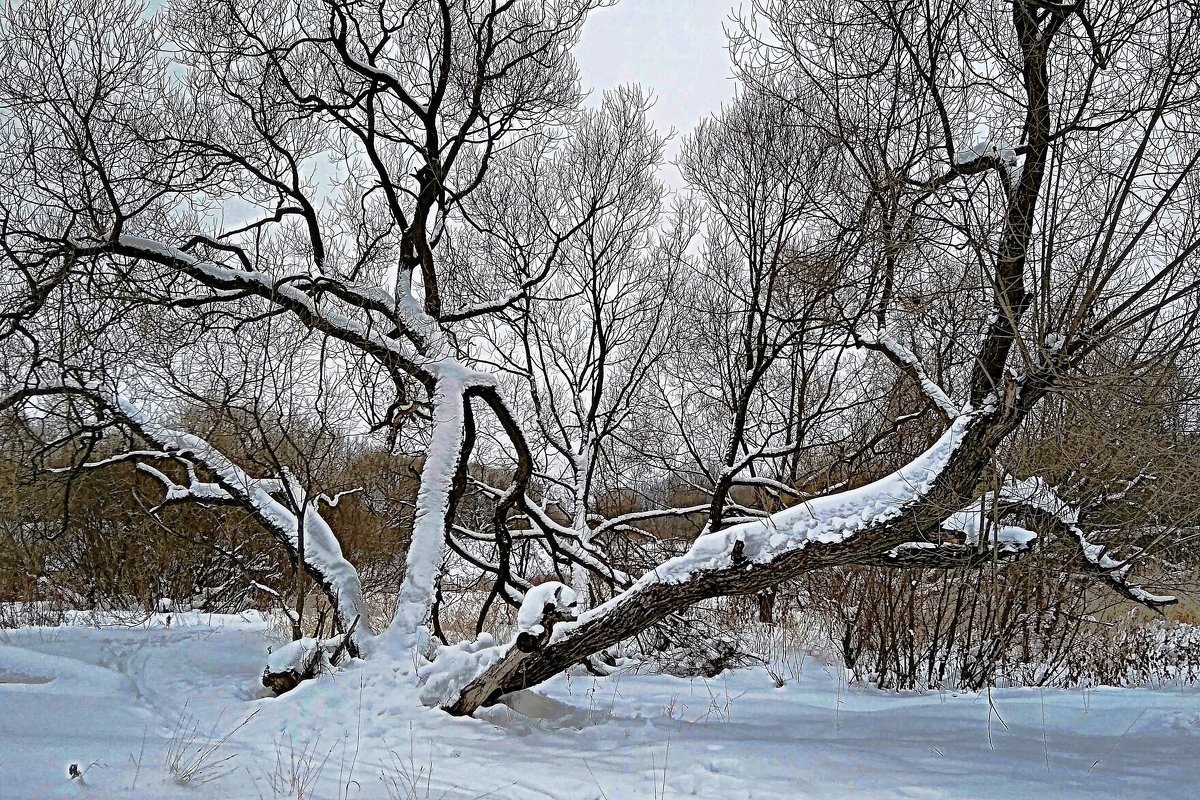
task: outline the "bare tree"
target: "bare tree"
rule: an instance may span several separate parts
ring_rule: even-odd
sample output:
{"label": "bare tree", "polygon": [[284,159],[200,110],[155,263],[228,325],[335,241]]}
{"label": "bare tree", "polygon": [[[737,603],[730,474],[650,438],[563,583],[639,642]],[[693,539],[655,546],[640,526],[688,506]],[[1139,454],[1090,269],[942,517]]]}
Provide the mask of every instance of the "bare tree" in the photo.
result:
{"label": "bare tree", "polygon": [[[1191,265],[1196,246],[1195,126],[1180,124],[1196,111],[1196,16],[1177,4],[1111,4],[1102,9],[1019,0],[985,6],[952,2],[920,6],[896,2],[826,3],[759,3],[734,40],[749,98],[795,105],[836,147],[840,191],[815,222],[844,272],[838,286],[846,331],[855,343],[878,351],[915,382],[950,424],[933,446],[892,475],[856,489],[815,498],[755,522],[746,522],[701,536],[687,553],[643,576],[631,589],[553,636],[536,653],[513,651],[446,704],[455,713],[467,712],[501,693],[538,682],[587,654],[630,635],[667,612],[715,595],[754,592],[820,566],[853,563],[948,565],[1027,552],[1034,541],[1056,539],[1073,544],[1074,567],[1149,605],[1170,601],[1124,582],[1133,560],[1112,557],[1081,534],[1077,514],[1041,479],[1006,479],[982,494],[1002,445],[1049,392],[1068,390],[1073,376],[1095,372],[1105,343],[1123,342],[1121,369],[1139,369],[1195,345],[1196,281]],[[953,303],[974,324],[948,344],[924,327],[937,303]],[[893,332],[907,327],[938,355],[939,379]],[[904,304],[903,292],[938,284],[954,289]],[[972,529],[970,503],[993,510],[988,524]],[[1001,520],[1024,533],[1004,536]]]}
{"label": "bare tree", "polygon": [[[566,189],[530,203],[540,217],[549,217],[545,207],[582,208],[574,216],[585,221],[558,244],[557,263],[536,291],[484,331],[490,354],[479,358],[493,361],[501,374],[511,376],[512,392],[537,463],[535,478],[546,487],[542,505],[553,504],[561,519],[545,513],[526,514],[530,524],[544,534],[552,563],[556,552],[569,563],[570,581],[582,603],[588,596],[595,559],[605,559],[593,548],[599,493],[623,485],[617,439],[638,421],[649,400],[650,375],[664,355],[675,329],[676,284],[696,222],[688,206],[677,207],[672,226],[663,226],[665,189],[656,178],[664,143],[645,118],[650,100],[636,88],[619,88],[606,96],[599,110],[585,111],[564,152],[556,159],[554,183]],[[537,220],[523,220],[507,227],[504,238],[512,261],[528,258]],[[539,185],[534,176],[517,176],[522,186]],[[468,215],[474,222],[484,217],[485,208]],[[484,194],[472,200],[496,208]],[[603,521],[608,528],[622,523],[615,519]]]}
{"label": "bare tree", "polygon": [[[1117,555],[1085,535],[1076,510],[1044,478],[1004,469],[1005,445],[1046,397],[1088,377],[1154,368],[1197,344],[1197,15],[1177,2],[1076,3],[855,0],[759,1],[732,39],[745,96],[689,139],[681,162],[706,221],[701,252],[688,251],[688,213],[665,225],[655,173],[662,142],[644,123],[645,98],[629,90],[585,114],[570,50],[594,1],[181,0],[153,18],[137,3],[30,0],[5,7],[0,112],[7,133],[0,161],[2,408],[68,402],[69,435],[121,428],[148,444],[117,459],[176,462],[188,481],[157,471],[168,498],[239,501],[275,530],[319,583],[327,576],[343,633],[365,657],[406,659],[426,649],[430,612],[481,441],[512,478],[492,493],[493,593],[520,604],[518,637],[470,663],[491,666],[441,681],[441,705],[460,714],[557,673],[708,597],[759,592],[815,568],[847,564],[946,567],[1020,558],[1046,543],[1064,543],[1065,564],[1150,607],[1172,602],[1126,580],[1140,555]],[[313,480],[295,480],[280,458],[256,475],[196,434],[171,428],[160,411],[205,392],[217,375],[231,386],[223,395],[260,412],[282,399],[311,405],[330,431],[359,429],[420,450],[421,471],[406,571],[387,632],[359,629],[358,579],[317,510]],[[665,462],[707,493],[705,534],[636,580],[602,557],[589,511],[599,463],[633,408],[653,394],[681,449]],[[582,589],[585,569],[621,591],[581,615],[569,586],[530,583],[511,571],[512,524],[521,516]],[[867,482],[837,438],[852,430],[862,452],[920,426],[895,471]],[[682,264],[693,270],[684,300],[655,314],[648,286]],[[533,495],[537,477],[570,491],[570,520],[557,521]],[[249,331],[267,340],[251,364],[218,369]],[[900,384],[917,393],[918,404],[895,402]],[[750,504],[739,501],[739,485],[760,492]],[[664,342],[660,317],[678,316]]]}
{"label": "bare tree", "polygon": [[[12,138],[6,169],[26,188],[6,201],[6,254],[12,266],[12,332],[5,340],[23,356],[10,379],[16,400],[47,389],[46,372],[77,371],[71,391],[127,381],[152,360],[135,350],[107,364],[92,336],[77,336],[68,352],[44,353],[32,326],[58,307],[116,329],[104,354],[120,353],[135,316],[156,305],[204,334],[214,318],[268,321],[316,334],[324,357],[370,363],[390,379],[391,401],[376,425],[389,427],[408,409],[414,384],[428,393],[432,424],[418,499],[419,508],[395,627],[407,639],[427,615],[441,561],[443,535],[462,484],[459,474],[471,395],[483,399],[517,431],[492,378],[461,362],[447,326],[513,305],[546,274],[545,264],[481,305],[444,308],[432,247],[455,234],[448,220],[496,162],[521,158],[523,143],[573,116],[580,96],[569,51],[592,2],[477,4],[419,3],[381,13],[362,3],[261,4],[224,1],[173,6],[160,21],[172,22],[173,44],[168,51],[141,7],[130,2],[102,11],[92,3],[32,3],[10,8],[5,105]],[[102,314],[94,301],[65,299],[82,275],[111,282],[111,293],[132,297],[133,312]],[[236,197],[242,223],[226,226],[218,215]],[[148,379],[140,389],[158,393],[162,386]],[[338,181],[321,180],[322,170],[336,170]]]}

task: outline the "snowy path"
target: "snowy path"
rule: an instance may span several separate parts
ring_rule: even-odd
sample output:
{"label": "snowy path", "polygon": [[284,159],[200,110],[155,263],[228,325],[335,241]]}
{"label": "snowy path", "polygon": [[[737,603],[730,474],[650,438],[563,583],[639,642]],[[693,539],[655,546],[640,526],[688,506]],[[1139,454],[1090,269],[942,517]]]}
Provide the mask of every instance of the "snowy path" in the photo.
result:
{"label": "snowy path", "polygon": [[[162,751],[182,717],[189,715],[208,723],[224,709],[237,712],[258,694],[256,684],[265,641],[261,623],[243,623],[235,627],[111,628],[73,627],[0,631],[0,798],[108,797],[143,796],[120,791],[132,785],[135,771],[146,787],[145,797],[191,796],[170,785],[174,791],[164,793],[161,785]],[[83,786],[66,780],[67,767],[74,762],[84,771]],[[135,764],[142,753],[141,770]],[[238,618],[224,618],[226,625]]]}
{"label": "snowy path", "polygon": [[[59,628],[0,632],[0,799],[56,798],[246,800],[291,796],[283,784],[293,773],[315,775],[312,798],[388,798],[380,772],[397,782],[394,795],[421,798],[561,798],[572,800],[635,798],[1153,798],[1179,800],[1200,796],[1200,692],[1190,689],[1063,691],[997,690],[991,698],[1004,723],[989,711],[987,696],[930,693],[898,696],[841,687],[833,671],[809,661],[800,680],[775,690],[760,670],[707,681],[638,676],[607,680],[560,678],[547,691],[483,713],[484,720],[464,720],[413,707],[409,676],[362,668],[318,685],[306,685],[285,700],[260,700],[257,678],[267,640],[264,625],[224,618],[214,626],[127,629]],[[178,786],[165,767],[164,751],[181,718],[197,718],[202,733],[226,733],[257,709],[258,713],[219,750],[231,774],[200,786]],[[83,784],[65,777],[71,762],[84,768]]]}

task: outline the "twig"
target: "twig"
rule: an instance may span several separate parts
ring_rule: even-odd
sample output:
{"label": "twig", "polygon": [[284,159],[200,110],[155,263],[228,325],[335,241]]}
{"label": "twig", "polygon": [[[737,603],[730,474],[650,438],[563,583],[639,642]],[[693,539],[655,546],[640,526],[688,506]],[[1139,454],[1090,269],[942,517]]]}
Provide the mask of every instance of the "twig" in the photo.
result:
{"label": "twig", "polygon": [[1039,686],[1039,695],[1041,706],[1041,714],[1044,754],[1046,771],[1050,771],[1048,755],[1048,746],[1046,728],[1045,717],[1044,694],[1043,690]]}
{"label": "twig", "polygon": [[589,763],[585,760],[581,759],[596,785],[601,794],[603,800],[609,800],[608,796],[607,796],[591,768]]}
{"label": "twig", "polygon": [[1109,750],[1092,764],[1088,771],[1089,773],[1114,751],[1119,745],[1123,739],[1140,719],[1149,707],[1148,705],[1137,716],[1117,739]]}

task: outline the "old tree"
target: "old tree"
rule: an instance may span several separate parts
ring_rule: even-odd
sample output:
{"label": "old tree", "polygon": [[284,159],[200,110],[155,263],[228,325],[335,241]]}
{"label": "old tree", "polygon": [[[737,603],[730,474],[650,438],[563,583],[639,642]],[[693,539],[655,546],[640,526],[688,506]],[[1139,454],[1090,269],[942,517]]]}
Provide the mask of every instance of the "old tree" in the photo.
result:
{"label": "old tree", "polygon": [[[1200,225],[1200,8],[1168,0],[801,0],[759,0],[729,27],[738,98],[681,140],[682,190],[663,186],[665,140],[647,121],[650,96],[630,86],[587,101],[571,53],[588,14],[607,0],[173,0],[151,10],[136,0],[26,0],[5,5],[0,42],[0,338],[4,412],[41,445],[40,469],[55,480],[131,463],[168,503],[240,506],[287,551],[328,600],[337,635],[304,646],[418,667],[432,701],[459,715],[585,662],[710,598],[758,593],[813,570],[847,564],[954,568],[1008,563],[1034,553],[1146,606],[1172,603],[1130,579],[1171,533],[1120,544],[1091,536],[1084,513],[1042,476],[1010,463],[1015,442],[1054,427],[1048,406],[1097,385],[1186,387],[1195,373]],[[412,507],[410,546],[390,621],[369,618],[359,576],[326,516],[339,488],[321,480],[321,459],[242,459],[247,450],[288,441],[281,418],[303,418],[334,439],[382,442],[420,470],[417,494],[379,500]],[[504,607],[519,609],[513,641],[433,645],[446,576],[475,575],[480,630]],[[196,403],[236,410],[260,438],[238,449],[187,422]],[[701,531],[677,548],[653,524],[687,518]],[[861,465],[883,449],[893,458],[886,471]]]}

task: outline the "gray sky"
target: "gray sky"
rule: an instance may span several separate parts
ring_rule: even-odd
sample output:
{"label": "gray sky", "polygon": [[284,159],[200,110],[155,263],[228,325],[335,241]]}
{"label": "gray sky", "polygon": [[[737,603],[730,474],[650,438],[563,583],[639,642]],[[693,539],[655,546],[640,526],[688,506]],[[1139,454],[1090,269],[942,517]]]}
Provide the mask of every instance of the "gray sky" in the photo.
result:
{"label": "gray sky", "polygon": [[655,92],[658,100],[651,116],[663,132],[673,126],[681,135],[691,129],[698,120],[719,109],[721,103],[731,98],[733,91],[723,26],[739,0],[622,0],[614,7],[597,10],[589,17],[580,42],[574,52],[579,63],[584,87],[596,90],[592,102],[598,101],[601,91],[620,84],[638,82]]}

